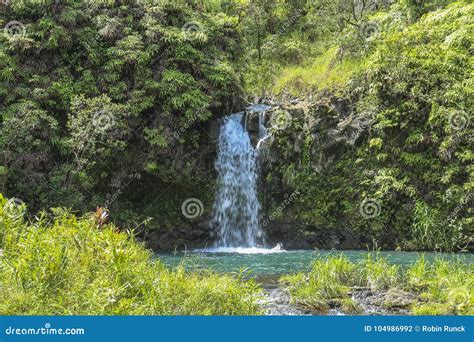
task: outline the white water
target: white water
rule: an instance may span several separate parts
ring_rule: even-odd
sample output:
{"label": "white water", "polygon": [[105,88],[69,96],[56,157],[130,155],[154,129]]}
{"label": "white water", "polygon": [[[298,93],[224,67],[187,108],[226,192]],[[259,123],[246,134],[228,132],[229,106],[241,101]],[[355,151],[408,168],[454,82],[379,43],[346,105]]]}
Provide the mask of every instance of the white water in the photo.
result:
{"label": "white water", "polygon": [[220,130],[218,148],[218,155],[215,165],[218,175],[218,187],[213,208],[213,217],[210,224],[217,231],[217,239],[214,248],[196,250],[200,252],[219,253],[265,254],[284,252],[279,244],[273,248],[266,248],[265,235],[260,226],[259,221],[260,206],[257,195],[258,166],[257,162],[260,145],[270,136],[265,126],[265,113],[270,107],[263,105],[256,105],[246,109],[250,112],[257,112],[259,116],[259,142],[254,150],[248,133],[242,124],[243,112],[232,114],[225,118]]}
{"label": "white water", "polygon": [[244,112],[229,115],[225,118],[220,130],[218,152],[218,157],[215,164],[218,174],[218,188],[213,209],[212,225],[217,228],[217,241],[215,247],[257,247],[265,244],[264,235],[259,225],[259,217],[260,206],[257,196],[257,184],[256,153],[251,143],[249,135],[241,123]]}
{"label": "white water", "polygon": [[265,119],[266,111],[270,109],[272,107],[265,105],[261,104],[257,104],[247,108],[248,113],[249,112],[257,112],[259,117],[259,140],[256,146],[256,150],[259,151],[265,142],[270,136],[267,129],[265,125]]}
{"label": "white water", "polygon": [[219,247],[204,249],[196,249],[195,252],[212,253],[227,253],[250,254],[267,254],[287,252],[282,248],[281,244],[276,244],[278,245],[273,248],[249,247]]}

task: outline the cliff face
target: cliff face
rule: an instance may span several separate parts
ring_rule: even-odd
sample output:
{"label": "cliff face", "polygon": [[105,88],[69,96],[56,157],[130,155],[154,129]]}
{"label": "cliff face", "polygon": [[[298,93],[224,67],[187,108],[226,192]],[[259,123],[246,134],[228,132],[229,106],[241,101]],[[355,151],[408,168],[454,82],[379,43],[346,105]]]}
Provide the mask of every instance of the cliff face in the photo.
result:
{"label": "cliff face", "polygon": [[[469,213],[472,196],[456,204],[450,215],[442,216],[442,203],[432,196],[420,203],[419,197],[450,186],[463,179],[453,179],[451,184],[429,183],[425,176],[420,176],[419,169],[413,168],[397,157],[407,155],[402,149],[421,155],[420,167],[430,162],[436,166],[431,150],[436,147],[433,141],[416,148],[404,145],[408,133],[404,130],[382,131],[376,113],[389,111],[391,105],[387,103],[372,110],[360,108],[361,99],[349,92],[344,95],[321,92],[302,100],[273,101],[265,98],[260,101],[271,106],[263,118],[270,137],[260,145],[258,195],[262,207],[260,221],[271,246],[281,242],[286,249],[362,249],[377,247],[388,249],[431,249],[425,245],[417,244],[416,228],[423,226],[451,239],[457,239],[456,249],[469,249]],[[200,155],[195,175],[194,193],[203,203],[202,214],[195,218],[179,217],[164,224],[160,222],[154,229],[143,230],[142,235],[152,249],[192,248],[210,246],[215,241],[215,234],[209,227],[217,175],[213,167],[217,152],[217,140],[221,119],[217,119],[206,125],[206,151],[194,150],[195,157]],[[259,114],[254,112],[246,112],[243,122],[255,147],[259,140]],[[386,142],[386,147],[379,147],[380,140]],[[422,221],[427,214],[430,221]],[[458,230],[451,229],[457,223]]]}
{"label": "cliff face", "polygon": [[[308,195],[307,190],[300,187],[297,181],[310,174],[321,179],[327,178],[326,186],[312,195],[319,196],[333,186],[336,192],[340,184],[331,184],[329,175],[337,171],[337,164],[357,149],[368,134],[370,116],[365,113],[356,113],[349,99],[324,92],[303,100],[291,100],[273,103],[272,109],[266,113],[265,120],[271,136],[262,147],[261,174],[260,188],[262,207],[262,223],[272,244],[281,243],[288,249],[313,248],[329,249],[333,248],[344,249],[365,248],[365,242],[360,235],[351,228],[344,217],[334,217],[318,222],[306,219],[304,213],[310,211],[317,211],[318,207],[308,208],[304,197]],[[258,141],[258,116],[251,112],[247,119],[247,127],[254,141]],[[315,204],[324,207],[328,204],[322,202]]]}
{"label": "cliff face", "polygon": [[[300,197],[304,194],[298,187],[288,182],[290,175],[284,173],[287,166],[294,166],[293,176],[301,172],[304,162],[309,161],[311,173],[323,175],[331,170],[337,160],[355,148],[367,133],[368,117],[354,114],[349,100],[326,93],[304,101],[296,100],[276,102],[267,100],[271,107],[265,114],[264,123],[271,135],[260,147],[260,176],[258,190],[262,207],[260,221],[271,245],[281,243],[288,249],[311,248],[336,248],[349,249],[362,247],[359,236],[342,224],[335,229],[330,229],[324,224],[319,225],[307,224],[297,213],[303,209]],[[181,217],[166,226],[154,225],[154,229],[142,229],[139,234],[153,250],[168,250],[177,248],[193,248],[209,246],[214,242],[215,234],[209,227],[209,221],[212,214],[212,199],[215,189],[214,185],[217,174],[212,166],[217,153],[217,140],[222,119],[215,119],[206,127],[208,140],[206,153],[200,163],[206,167],[199,170],[199,177],[209,179],[209,186],[200,193],[200,198],[206,198],[202,214],[192,219]],[[259,142],[259,117],[257,112],[247,112],[242,122],[249,133],[254,147]]]}

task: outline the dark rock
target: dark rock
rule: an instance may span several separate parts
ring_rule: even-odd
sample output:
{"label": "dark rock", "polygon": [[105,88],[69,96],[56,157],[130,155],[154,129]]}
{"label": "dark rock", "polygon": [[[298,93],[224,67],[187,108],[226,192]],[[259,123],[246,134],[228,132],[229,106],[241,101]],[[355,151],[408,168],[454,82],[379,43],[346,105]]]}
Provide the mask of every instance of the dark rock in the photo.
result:
{"label": "dark rock", "polygon": [[353,299],[363,310],[367,314],[380,314],[384,315],[391,314],[409,314],[409,308],[417,299],[416,295],[396,288],[391,288],[386,291],[379,291],[363,288],[352,288],[351,294]]}

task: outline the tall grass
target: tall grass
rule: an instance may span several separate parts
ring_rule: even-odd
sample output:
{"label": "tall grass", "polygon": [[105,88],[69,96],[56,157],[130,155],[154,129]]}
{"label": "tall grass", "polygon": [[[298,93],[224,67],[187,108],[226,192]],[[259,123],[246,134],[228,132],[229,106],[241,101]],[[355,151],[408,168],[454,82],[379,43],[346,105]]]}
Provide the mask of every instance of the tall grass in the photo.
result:
{"label": "tall grass", "polygon": [[154,257],[151,252],[135,241],[133,234],[118,232],[111,224],[99,228],[92,217],[78,218],[63,211],[56,211],[55,219],[48,219],[43,214],[30,224],[23,221],[21,214],[22,209],[10,206],[6,200],[0,196],[0,248],[4,250],[0,261],[0,315],[69,315],[73,314],[88,315],[96,314],[107,315],[244,315],[259,314],[259,289],[253,280],[245,281],[237,277],[224,276],[209,272],[186,272],[183,266],[172,271]]}
{"label": "tall grass", "polygon": [[[438,315],[455,314],[470,315],[474,314],[474,265],[465,263],[459,259],[451,261],[438,258],[432,263],[427,263],[424,256],[420,256],[417,262],[410,266],[405,268],[390,264],[386,259],[377,254],[369,253],[364,260],[357,262],[351,262],[343,255],[330,257],[315,261],[310,272],[306,274],[302,273],[282,277],[281,282],[286,285],[294,302],[317,311],[325,312],[332,307],[337,307],[345,311],[356,311],[358,304],[351,298],[351,292],[361,287],[381,293],[389,293],[393,290],[402,290],[409,294],[408,298],[413,298],[410,308],[413,314],[425,314]],[[387,304],[391,300],[387,297]]]}
{"label": "tall grass", "polygon": [[331,306],[341,306],[348,311],[356,311],[357,307],[348,294],[350,288],[361,284],[360,274],[355,264],[351,263],[345,256],[341,255],[336,257],[327,257],[329,258],[314,261],[311,272],[307,274],[299,273],[299,274],[283,276],[280,281],[287,286],[293,301],[316,311],[325,312],[329,310]]}
{"label": "tall grass", "polygon": [[466,264],[459,260],[451,261],[440,259],[435,260],[432,264],[428,264],[422,256],[417,262],[407,270],[406,277],[406,287],[418,293],[420,297],[420,301],[412,306],[412,313],[417,314],[431,315],[434,314],[451,314],[474,315],[474,264]]}

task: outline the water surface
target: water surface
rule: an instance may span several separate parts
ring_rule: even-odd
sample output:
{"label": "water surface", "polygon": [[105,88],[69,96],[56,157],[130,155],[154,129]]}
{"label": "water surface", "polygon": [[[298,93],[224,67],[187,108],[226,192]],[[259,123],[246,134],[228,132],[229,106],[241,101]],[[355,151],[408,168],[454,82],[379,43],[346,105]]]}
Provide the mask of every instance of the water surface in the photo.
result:
{"label": "water surface", "polygon": [[[202,250],[175,253],[157,254],[160,259],[169,266],[174,267],[182,263],[189,269],[195,270],[210,269],[218,272],[229,273],[236,273],[243,269],[247,269],[253,275],[257,277],[264,276],[273,276],[304,271],[308,271],[311,267],[312,261],[318,258],[324,258],[331,255],[345,254],[352,261],[359,261],[366,257],[368,251],[319,251],[307,250],[285,251],[278,248],[270,249],[243,248],[225,249],[216,249]],[[385,257],[392,263],[403,266],[407,266],[415,262],[422,253],[418,252],[385,251],[379,253]],[[464,262],[470,263],[474,263],[474,254],[423,253],[427,261],[432,261],[437,257],[451,259],[460,259]]]}

